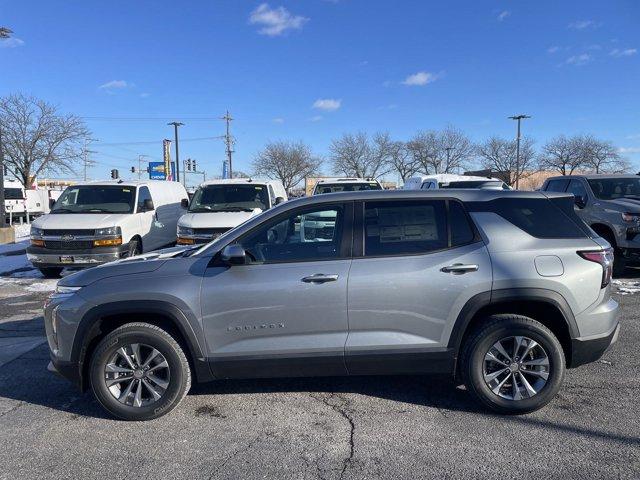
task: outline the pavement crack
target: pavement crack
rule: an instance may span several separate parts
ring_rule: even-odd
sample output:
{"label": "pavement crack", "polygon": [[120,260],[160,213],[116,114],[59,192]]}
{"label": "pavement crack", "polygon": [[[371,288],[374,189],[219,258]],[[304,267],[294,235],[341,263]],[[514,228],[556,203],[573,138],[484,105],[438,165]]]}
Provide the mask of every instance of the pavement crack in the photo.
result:
{"label": "pavement crack", "polygon": [[[349,436],[348,440],[349,448],[349,452],[348,456],[344,458],[339,478],[342,479],[352,464],[355,451],[354,435],[356,426],[352,415],[347,409],[349,401],[345,398],[332,393],[326,397],[310,394],[311,397],[327,406],[337,413],[347,421],[349,425]],[[338,399],[342,401],[342,403],[331,402],[332,399]]]}
{"label": "pavement crack", "polygon": [[19,408],[23,406],[26,402],[24,401],[19,402],[19,403],[8,410],[4,412],[0,413],[0,418],[4,417],[4,416],[9,414],[15,411]]}

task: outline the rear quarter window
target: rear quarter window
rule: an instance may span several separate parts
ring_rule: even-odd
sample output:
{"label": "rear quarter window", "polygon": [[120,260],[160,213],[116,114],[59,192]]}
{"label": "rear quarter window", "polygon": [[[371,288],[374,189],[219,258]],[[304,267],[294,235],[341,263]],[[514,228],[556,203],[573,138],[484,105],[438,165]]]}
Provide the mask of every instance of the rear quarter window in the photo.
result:
{"label": "rear quarter window", "polygon": [[[503,198],[485,202],[469,202],[468,207],[471,212],[490,212],[495,213],[535,238],[549,239],[580,238],[585,238],[589,236],[578,222],[583,223],[574,215],[569,215],[561,199],[550,200],[545,198],[536,199],[514,198]],[[571,201],[570,196],[566,200]]]}

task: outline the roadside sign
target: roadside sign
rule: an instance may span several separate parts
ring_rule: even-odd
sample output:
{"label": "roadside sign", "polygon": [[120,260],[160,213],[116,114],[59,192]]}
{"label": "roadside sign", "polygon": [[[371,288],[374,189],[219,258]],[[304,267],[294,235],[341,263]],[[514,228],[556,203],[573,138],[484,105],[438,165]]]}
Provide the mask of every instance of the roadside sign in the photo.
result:
{"label": "roadside sign", "polygon": [[[165,169],[165,162],[149,162],[148,170],[149,174],[149,179],[154,180],[166,180]],[[173,161],[171,164],[171,169],[172,177],[174,177],[175,171],[175,164]]]}

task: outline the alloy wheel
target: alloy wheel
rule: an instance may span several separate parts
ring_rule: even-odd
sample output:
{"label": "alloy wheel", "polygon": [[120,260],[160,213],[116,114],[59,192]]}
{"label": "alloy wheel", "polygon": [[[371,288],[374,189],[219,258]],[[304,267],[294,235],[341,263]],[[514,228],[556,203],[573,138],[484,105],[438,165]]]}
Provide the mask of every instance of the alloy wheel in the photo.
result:
{"label": "alloy wheel", "polygon": [[135,407],[146,407],[160,400],[165,393],[170,383],[170,372],[169,365],[166,359],[158,350],[151,346],[139,343],[133,343],[119,348],[111,356],[104,369],[104,378],[107,389],[119,402],[125,405]]}
{"label": "alloy wheel", "polygon": [[483,369],[483,377],[486,384],[495,395],[508,400],[518,401],[533,397],[539,393],[547,383],[550,373],[550,362],[546,351],[541,345],[531,338],[524,336],[510,336],[499,340],[492,345],[484,356]]}

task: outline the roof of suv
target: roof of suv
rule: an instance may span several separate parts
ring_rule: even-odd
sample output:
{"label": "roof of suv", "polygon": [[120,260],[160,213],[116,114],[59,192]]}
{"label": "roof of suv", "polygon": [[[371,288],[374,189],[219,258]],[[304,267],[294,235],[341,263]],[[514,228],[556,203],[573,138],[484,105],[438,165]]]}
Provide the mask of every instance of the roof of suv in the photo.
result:
{"label": "roof of suv", "polygon": [[437,189],[435,190],[373,190],[350,192],[329,193],[315,196],[303,197],[286,202],[287,205],[310,205],[323,202],[359,200],[415,199],[442,198],[455,198],[465,202],[489,201],[501,198],[524,198],[533,199],[548,198],[571,197],[569,193],[557,192],[523,191],[467,189]]}
{"label": "roof of suv", "polygon": [[639,178],[639,175],[635,174],[576,174],[572,175],[562,175],[550,177],[546,180],[562,179],[566,179],[583,178],[588,179],[611,178]]}

